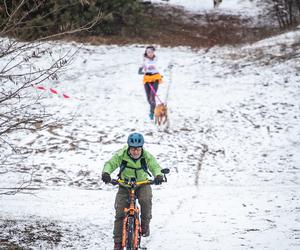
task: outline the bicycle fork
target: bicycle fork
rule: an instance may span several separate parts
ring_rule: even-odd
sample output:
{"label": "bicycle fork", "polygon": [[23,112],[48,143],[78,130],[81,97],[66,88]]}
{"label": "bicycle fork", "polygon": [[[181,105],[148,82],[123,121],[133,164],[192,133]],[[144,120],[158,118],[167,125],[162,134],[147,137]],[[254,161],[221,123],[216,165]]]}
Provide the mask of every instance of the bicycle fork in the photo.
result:
{"label": "bicycle fork", "polygon": [[134,236],[129,240],[132,240],[132,245],[134,250],[139,248],[141,240],[140,241],[141,236],[140,215],[140,210],[138,206],[136,206],[135,201],[135,194],[134,190],[130,190],[130,203],[129,208],[124,208],[124,211],[125,217],[123,221],[122,232],[122,248],[126,247],[128,239],[128,229],[129,224],[131,224],[132,219],[134,220],[132,224],[134,225],[134,227],[131,233],[129,234]]}
{"label": "bicycle fork", "polygon": [[139,213],[140,215],[139,208],[136,208],[135,219],[135,227],[134,242],[134,246],[137,250],[140,246],[140,239],[141,233],[140,222]]}

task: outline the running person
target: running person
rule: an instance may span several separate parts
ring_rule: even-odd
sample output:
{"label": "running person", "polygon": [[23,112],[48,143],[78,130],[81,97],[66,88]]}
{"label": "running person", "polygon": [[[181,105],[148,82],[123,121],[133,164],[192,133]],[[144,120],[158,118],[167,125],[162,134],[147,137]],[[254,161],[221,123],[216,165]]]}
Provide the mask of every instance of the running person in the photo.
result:
{"label": "running person", "polygon": [[148,102],[150,106],[150,111],[149,116],[151,120],[154,119],[154,111],[156,104],[155,96],[157,92],[159,83],[163,82],[162,81],[162,77],[159,72],[157,68],[157,58],[155,54],[155,48],[152,46],[148,46],[145,51],[144,56],[143,64],[142,65],[139,69],[139,74],[144,74],[144,80],[143,78],[144,86]]}

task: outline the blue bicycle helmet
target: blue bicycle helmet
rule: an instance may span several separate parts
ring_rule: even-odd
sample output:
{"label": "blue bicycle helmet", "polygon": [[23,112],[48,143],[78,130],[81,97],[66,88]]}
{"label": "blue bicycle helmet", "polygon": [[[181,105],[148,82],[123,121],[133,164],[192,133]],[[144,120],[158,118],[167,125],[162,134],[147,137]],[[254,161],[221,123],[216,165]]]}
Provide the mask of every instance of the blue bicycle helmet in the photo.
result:
{"label": "blue bicycle helmet", "polygon": [[135,148],[139,147],[143,147],[144,143],[144,138],[142,134],[138,133],[133,133],[128,136],[128,138],[127,143],[129,147],[135,147]]}

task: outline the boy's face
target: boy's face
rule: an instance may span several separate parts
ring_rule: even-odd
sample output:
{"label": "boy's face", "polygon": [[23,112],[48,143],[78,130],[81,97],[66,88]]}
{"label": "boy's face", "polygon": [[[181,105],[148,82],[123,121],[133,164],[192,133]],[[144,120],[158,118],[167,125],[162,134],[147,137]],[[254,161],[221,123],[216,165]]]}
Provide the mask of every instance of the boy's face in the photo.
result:
{"label": "boy's face", "polygon": [[132,157],[132,158],[137,159],[141,156],[142,152],[142,147],[134,148],[135,147],[130,147],[129,150],[129,152]]}

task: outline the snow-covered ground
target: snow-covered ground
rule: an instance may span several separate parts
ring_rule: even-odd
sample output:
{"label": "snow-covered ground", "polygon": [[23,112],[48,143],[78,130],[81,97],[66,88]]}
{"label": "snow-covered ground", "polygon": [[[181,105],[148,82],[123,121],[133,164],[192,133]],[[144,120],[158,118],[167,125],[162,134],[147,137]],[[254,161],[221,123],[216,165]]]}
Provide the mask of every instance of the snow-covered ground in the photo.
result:
{"label": "snow-covered ground", "polygon": [[184,7],[186,10],[194,12],[212,11],[231,13],[237,13],[245,15],[246,14],[250,16],[254,16],[261,12],[260,11],[257,5],[257,0],[223,0],[217,9],[214,9],[214,7],[213,0],[167,0],[169,1],[163,0],[151,0],[152,3],[167,4],[179,6]]}
{"label": "snow-covered ground", "polygon": [[[73,122],[61,128],[23,136],[19,144],[29,144],[34,148],[46,148],[35,153],[28,161],[38,166],[33,178],[33,187],[41,188],[32,192],[33,195],[20,193],[13,196],[0,196],[0,243],[9,240],[23,245],[25,249],[112,249],[112,234],[115,188],[101,183],[100,178],[104,162],[110,158],[116,150],[123,146],[129,133],[133,131],[141,131],[145,136],[147,149],[157,157],[162,167],[169,167],[171,171],[168,183],[153,189],[154,196],[151,235],[146,241],[148,249],[234,249],[266,249],[295,250],[300,248],[300,165],[300,107],[299,46],[300,32],[294,32],[249,45],[235,48],[229,47],[195,51],[185,47],[171,48],[158,47],[157,52],[165,82],[160,86],[159,95],[163,101],[170,86],[168,104],[170,116],[170,126],[167,132],[154,125],[148,118],[148,110],[141,77],[137,72],[145,47],[140,45],[124,46],[97,46],[83,45],[70,69],[56,82],[49,81],[42,84],[70,95],[72,99],[65,99],[45,91],[45,102],[50,109],[59,111],[62,117],[74,118]],[[2,175],[0,182],[0,188],[13,185],[14,177]],[[77,48],[78,44],[62,44],[54,53]],[[172,70],[168,69],[169,64],[173,65]]]}

